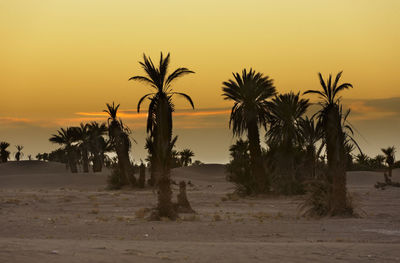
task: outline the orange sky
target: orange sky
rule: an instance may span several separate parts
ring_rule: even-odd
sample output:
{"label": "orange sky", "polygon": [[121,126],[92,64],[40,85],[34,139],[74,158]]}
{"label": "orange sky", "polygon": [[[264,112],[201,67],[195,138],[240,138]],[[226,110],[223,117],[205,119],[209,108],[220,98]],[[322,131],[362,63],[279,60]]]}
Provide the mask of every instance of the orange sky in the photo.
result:
{"label": "orange sky", "polygon": [[[344,70],[343,79],[356,87],[344,94],[355,113],[352,119],[362,127],[361,133],[365,138],[365,146],[372,155],[388,144],[400,145],[396,132],[400,108],[386,108],[386,99],[400,97],[400,48],[400,0],[369,1],[365,0],[309,0],[187,1],[63,0],[22,0],[0,1],[0,86],[2,101],[0,109],[0,140],[9,140],[13,145],[23,141],[28,154],[55,148],[46,139],[61,125],[72,124],[76,121],[103,118],[92,114],[104,110],[106,102],[122,103],[121,109],[135,109],[138,99],[149,90],[143,84],[127,81],[129,77],[142,73],[138,63],[144,52],[157,60],[160,51],[171,52],[172,67],[185,66],[197,72],[176,82],[175,89],[191,95],[201,116],[191,115],[186,111],[176,114],[175,123],[182,147],[187,146],[197,150],[198,158],[208,161],[227,161],[227,147],[233,141],[226,125],[228,116],[224,114],[231,104],[221,99],[221,82],[231,77],[231,72],[250,66],[273,78],[279,92],[298,91],[319,87],[316,72],[327,74]],[[144,120],[128,113],[129,124],[137,136],[138,148],[142,146]],[[186,109],[190,106],[183,99],[176,99],[177,109]],[[386,130],[372,132],[378,124]],[[211,135],[206,135],[202,128],[207,128]],[[144,153],[140,149],[137,158],[141,158]],[[385,139],[376,141],[377,136]]]}

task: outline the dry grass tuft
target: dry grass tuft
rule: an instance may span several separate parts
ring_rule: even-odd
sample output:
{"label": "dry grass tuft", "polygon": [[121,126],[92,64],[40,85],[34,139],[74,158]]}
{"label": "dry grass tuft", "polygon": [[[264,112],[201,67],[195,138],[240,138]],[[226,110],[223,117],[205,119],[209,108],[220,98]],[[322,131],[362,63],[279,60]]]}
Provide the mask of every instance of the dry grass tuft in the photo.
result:
{"label": "dry grass tuft", "polygon": [[142,208],[136,211],[135,212],[135,217],[138,219],[143,219],[147,216],[146,215],[152,210],[148,208]]}

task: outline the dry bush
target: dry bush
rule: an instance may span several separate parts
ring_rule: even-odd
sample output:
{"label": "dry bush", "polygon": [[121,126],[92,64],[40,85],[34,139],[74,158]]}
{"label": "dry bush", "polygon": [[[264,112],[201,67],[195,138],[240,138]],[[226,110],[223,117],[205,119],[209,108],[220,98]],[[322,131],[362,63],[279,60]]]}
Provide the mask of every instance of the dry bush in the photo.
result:
{"label": "dry bush", "polygon": [[146,215],[152,210],[148,208],[142,208],[136,211],[135,212],[135,217],[138,219],[143,219],[147,216]]}
{"label": "dry bush", "polygon": [[[315,217],[332,216],[332,212],[331,201],[333,197],[332,194],[332,185],[328,182],[324,180],[314,180],[306,182],[306,186],[307,192],[304,201],[300,206],[299,212],[303,214],[303,216],[310,217]],[[347,215],[355,215],[353,205],[353,197],[347,192],[347,198],[346,205]]]}

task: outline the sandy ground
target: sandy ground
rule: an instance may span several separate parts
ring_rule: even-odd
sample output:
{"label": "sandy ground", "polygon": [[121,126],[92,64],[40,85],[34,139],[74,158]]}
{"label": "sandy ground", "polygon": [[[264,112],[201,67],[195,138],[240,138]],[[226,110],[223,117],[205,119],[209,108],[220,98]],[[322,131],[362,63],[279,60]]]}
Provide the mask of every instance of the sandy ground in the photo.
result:
{"label": "sandy ground", "polygon": [[[400,262],[400,188],[374,189],[373,184],[378,180],[383,181],[382,174],[371,172],[352,172],[348,174],[348,186],[355,199],[360,218],[336,218],[310,219],[299,216],[298,209],[302,197],[247,198],[236,200],[226,200],[226,194],[233,192],[233,185],[225,181],[223,165],[212,164],[201,167],[193,167],[174,169],[173,176],[177,181],[181,179],[190,180],[194,186],[188,188],[188,197],[197,215],[182,214],[179,221],[149,222],[143,218],[144,209],[155,206],[156,196],[152,189],[111,191],[105,190],[106,174],[68,174],[60,163],[27,162],[0,164],[0,262],[370,262]],[[394,171],[395,180],[400,181],[400,171]]]}

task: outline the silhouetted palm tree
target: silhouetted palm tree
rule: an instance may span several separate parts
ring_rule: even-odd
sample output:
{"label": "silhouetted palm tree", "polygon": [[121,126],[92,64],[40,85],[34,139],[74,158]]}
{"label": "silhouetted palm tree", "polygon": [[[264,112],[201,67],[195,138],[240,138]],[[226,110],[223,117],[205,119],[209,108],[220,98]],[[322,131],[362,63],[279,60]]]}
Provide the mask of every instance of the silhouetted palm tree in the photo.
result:
{"label": "silhouetted palm tree", "polygon": [[235,144],[231,145],[229,149],[231,157],[235,159],[245,159],[244,157],[248,155],[249,155],[249,143],[247,140],[239,139],[238,139]]}
{"label": "silhouetted palm tree", "polygon": [[223,82],[223,95],[225,100],[234,100],[234,105],[231,111],[229,127],[232,128],[233,134],[240,137],[245,132],[247,132],[250,147],[251,169],[252,175],[258,183],[256,191],[258,192],[269,191],[270,182],[264,167],[261,153],[259,133],[259,127],[262,126],[266,129],[268,106],[267,100],[275,95],[276,91],[272,80],[267,76],[264,77],[262,73],[257,73],[252,69],[248,72],[244,69],[241,76],[239,73],[233,73],[234,79]]}
{"label": "silhouetted palm tree", "polygon": [[10,145],[9,143],[5,142],[0,142],[0,156],[1,162],[7,162],[9,158],[10,154],[10,153],[7,149]]}
{"label": "silhouetted palm tree", "polygon": [[61,128],[58,130],[58,134],[53,134],[49,141],[55,143],[62,145],[63,145],[68,157],[68,164],[70,169],[72,173],[77,173],[77,149],[75,144],[77,136],[76,135],[76,129],[69,127],[65,128],[67,129]]}
{"label": "silhouetted palm tree", "polygon": [[20,159],[23,155],[22,151],[24,147],[20,145],[16,145],[15,148],[16,146],[17,151],[15,155],[15,157],[16,161],[20,161]]}
{"label": "silhouetted palm tree", "polygon": [[268,120],[270,124],[270,127],[266,135],[268,144],[280,145],[284,148],[289,149],[301,142],[302,136],[300,126],[302,116],[305,114],[309,105],[309,100],[300,98],[299,93],[297,94],[291,93],[281,94],[277,96],[269,103]]}
{"label": "silhouetted palm tree", "polygon": [[135,178],[133,174],[133,168],[131,164],[129,156],[129,152],[131,147],[131,143],[129,137],[129,131],[123,124],[121,120],[117,118],[118,111],[120,104],[115,105],[113,101],[112,105],[107,103],[107,110],[103,110],[109,115],[108,122],[108,132],[111,143],[113,147],[117,154],[118,162],[118,166],[124,178],[121,178],[124,185],[130,182],[135,185]]}
{"label": "silhouetted palm tree", "polygon": [[331,213],[332,215],[348,213],[350,208],[347,202],[346,177],[345,166],[346,166],[344,149],[345,141],[345,134],[342,128],[342,118],[339,93],[344,90],[352,87],[351,83],[344,83],[339,85],[339,81],[343,72],[339,72],[336,76],[335,80],[333,82],[331,74],[326,82],[325,82],[320,72],[319,76],[320,83],[322,87],[322,91],[318,90],[307,90],[304,94],[318,94],[321,100],[320,104],[322,108],[319,112],[318,116],[322,124],[326,146],[328,165],[328,171],[327,173],[328,179],[332,184],[332,193],[330,203]]}
{"label": "silhouetted palm tree", "polygon": [[180,150],[179,154],[181,158],[180,157],[180,161],[182,165],[183,166],[187,166],[192,163],[192,159],[190,158],[194,157],[194,152],[192,150],[188,149],[185,149],[181,151]]}
{"label": "silhouetted palm tree", "polygon": [[103,136],[106,134],[107,130],[106,124],[104,123],[102,123],[92,122],[88,124],[89,134],[89,140],[90,144],[89,149],[92,155],[93,167],[93,172],[101,172],[102,170],[104,158],[104,154],[108,149],[108,143]]}
{"label": "silhouetted palm tree", "polygon": [[315,122],[314,118],[308,119],[310,118],[306,117],[300,121],[300,125],[301,129],[300,130],[302,138],[303,139],[306,152],[306,167],[310,169],[312,178],[316,178],[316,163],[318,160],[318,156],[316,146],[317,143],[322,139],[323,135],[322,127],[320,122]]}
{"label": "silhouetted palm tree", "polygon": [[386,159],[384,155],[377,154],[379,155],[376,155],[374,159],[373,159],[375,164],[377,168],[381,168],[383,167],[383,163],[385,160]]}
{"label": "silhouetted palm tree", "polygon": [[396,150],[394,146],[390,147],[384,148],[381,149],[385,156],[385,161],[388,167],[388,173],[386,178],[386,173],[385,175],[385,179],[386,183],[390,182],[392,177],[392,174],[393,166],[395,162],[395,154]]}
{"label": "silhouetted palm tree", "polygon": [[78,146],[81,152],[83,169],[83,172],[88,173],[89,171],[89,157],[88,157],[90,145],[90,137],[89,126],[90,125],[81,123],[79,127],[75,127],[76,131],[77,141],[79,141],[79,142]]}
{"label": "silhouetted palm tree", "polygon": [[301,119],[309,105],[308,100],[304,99],[301,99],[299,93],[295,94],[292,92],[278,95],[268,104],[268,119],[270,127],[266,134],[267,144],[272,148],[276,148],[274,156],[278,168],[277,179],[280,190],[288,194],[296,194],[300,189],[299,187],[300,183],[296,175],[295,168],[295,154],[302,142],[302,136],[300,126]]}
{"label": "silhouetted palm tree", "polygon": [[157,185],[159,189],[158,194],[158,216],[163,217],[175,218],[176,214],[173,208],[172,201],[172,193],[170,185],[170,169],[172,133],[172,114],[174,107],[172,100],[173,95],[178,95],[186,98],[194,109],[194,105],[192,99],[186,94],[178,92],[173,92],[171,85],[177,79],[183,76],[194,72],[186,68],[179,68],[167,76],[170,57],[169,53],[164,59],[162,52],[158,68],[153,64],[152,60],[143,54],[143,62],[139,62],[145,72],[146,76],[135,76],[128,79],[144,82],[156,91],[145,95],[139,100],[137,109],[139,113],[142,102],[148,97],[150,100],[147,123],[147,131],[153,138],[153,146],[154,150],[152,158],[153,159],[152,168],[155,172]]}

